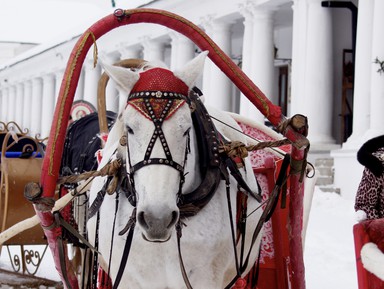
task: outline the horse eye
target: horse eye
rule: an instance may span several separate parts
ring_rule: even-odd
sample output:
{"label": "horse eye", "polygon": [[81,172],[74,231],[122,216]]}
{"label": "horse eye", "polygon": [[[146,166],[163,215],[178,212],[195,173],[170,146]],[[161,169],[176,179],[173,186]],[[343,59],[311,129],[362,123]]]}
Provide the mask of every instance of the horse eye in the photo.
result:
{"label": "horse eye", "polygon": [[127,132],[130,134],[134,134],[134,133],[131,127],[127,126],[126,125]]}

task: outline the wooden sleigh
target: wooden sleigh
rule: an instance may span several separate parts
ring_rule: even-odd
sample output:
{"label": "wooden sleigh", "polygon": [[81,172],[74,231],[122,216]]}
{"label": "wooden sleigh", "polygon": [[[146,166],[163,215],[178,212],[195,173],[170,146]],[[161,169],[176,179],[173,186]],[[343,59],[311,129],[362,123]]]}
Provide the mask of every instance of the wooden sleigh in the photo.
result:
{"label": "wooden sleigh", "polygon": [[[43,201],[54,196],[58,178],[64,143],[66,133],[67,123],[82,65],[90,47],[95,44],[97,39],[109,31],[120,26],[136,23],[153,23],[165,26],[175,30],[190,38],[201,50],[208,50],[210,59],[226,74],[247,98],[262,112],[275,128],[290,141],[290,145],[286,146],[282,152],[289,152],[291,156],[291,166],[289,180],[287,184],[287,196],[285,200],[280,199],[270,225],[271,229],[270,237],[273,242],[274,253],[269,256],[264,249],[264,262],[260,263],[260,268],[258,288],[272,289],[277,288],[286,288],[305,289],[305,280],[303,258],[303,205],[304,191],[303,176],[306,170],[306,155],[310,144],[306,138],[307,132],[306,118],[302,116],[296,117],[297,122],[282,115],[281,108],[271,103],[259,89],[203,31],[191,22],[179,16],[165,11],[152,9],[143,9],[125,10],[117,9],[115,13],[102,19],[87,30],[79,39],[70,57],[60,91],[45,157],[43,161],[39,186],[41,189],[29,192],[26,197],[34,203],[35,210],[41,224],[45,229],[45,234],[51,249],[55,265],[61,278],[65,283],[67,288],[79,288],[79,284],[75,274],[70,265],[65,247],[60,247],[62,228],[58,226],[52,226],[55,222],[55,217],[50,204]],[[276,174],[279,170],[282,160],[282,155],[272,154],[261,163],[255,162],[254,167],[257,178],[264,178],[264,188],[266,192],[270,191],[276,180]],[[276,138],[265,133],[261,138]],[[253,131],[259,133],[257,129],[252,128],[252,124],[244,124],[249,126]],[[62,248],[64,252],[64,261],[60,257]],[[286,206],[281,206],[282,201]]]}
{"label": "wooden sleigh", "polygon": [[[7,230],[25,220],[30,218],[36,214],[32,204],[25,199],[24,194],[24,189],[26,184],[32,181],[37,182],[40,178],[43,159],[43,151],[39,140],[27,135],[28,132],[23,132],[16,123],[10,122],[4,125],[4,129],[0,133],[1,153],[0,166],[1,170],[0,193],[0,233],[7,236]],[[5,242],[0,242],[0,248],[5,245],[14,271],[19,272],[28,273],[34,275],[38,268],[45,251],[41,256],[36,250],[25,249],[25,245],[48,245],[41,226],[30,226],[21,231],[20,233],[7,237]],[[13,254],[9,249],[9,246],[20,246],[20,253]],[[27,263],[32,263],[26,259],[33,260],[33,265],[28,268]]]}
{"label": "wooden sleigh", "polygon": [[[42,152],[41,145],[37,139],[29,136],[24,132],[13,130],[5,130],[0,134],[1,142],[1,173],[0,218],[1,222],[0,233],[13,225],[21,221],[34,215],[34,210],[32,205],[24,199],[24,188],[26,184],[32,181],[38,181],[41,175],[42,157]],[[15,236],[4,243],[5,245],[46,244],[43,232],[40,227],[35,227]]]}

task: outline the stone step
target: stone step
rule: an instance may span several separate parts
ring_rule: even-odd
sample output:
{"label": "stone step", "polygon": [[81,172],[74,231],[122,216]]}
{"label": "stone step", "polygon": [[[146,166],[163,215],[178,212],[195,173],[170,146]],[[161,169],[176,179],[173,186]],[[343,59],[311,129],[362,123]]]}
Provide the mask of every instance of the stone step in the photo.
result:
{"label": "stone step", "polygon": [[334,167],[333,169],[334,162],[333,158],[319,158],[315,160],[315,166],[317,177],[316,185],[321,186],[328,186],[333,184],[334,180]]}
{"label": "stone step", "polygon": [[325,157],[327,158],[319,158],[315,160],[315,167],[333,167],[334,163],[334,159],[330,157]]}
{"label": "stone step", "polygon": [[316,185],[321,186],[332,185],[334,181],[333,178],[333,176],[318,176],[316,181]]}
{"label": "stone step", "polygon": [[319,186],[320,191],[328,193],[335,193],[340,194],[340,188],[338,188],[331,186]]}

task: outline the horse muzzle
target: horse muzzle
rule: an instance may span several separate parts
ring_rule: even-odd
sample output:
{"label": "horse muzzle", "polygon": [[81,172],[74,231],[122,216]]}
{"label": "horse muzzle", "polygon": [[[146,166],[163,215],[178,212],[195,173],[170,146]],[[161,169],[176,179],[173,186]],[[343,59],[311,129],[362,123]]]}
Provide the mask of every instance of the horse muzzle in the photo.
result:
{"label": "horse muzzle", "polygon": [[162,211],[156,214],[150,211],[146,210],[146,211],[143,210],[138,212],[137,217],[137,223],[141,228],[143,232],[143,237],[146,241],[153,242],[167,242],[171,237],[173,230],[174,226],[178,220],[180,214],[178,210],[168,211]]}

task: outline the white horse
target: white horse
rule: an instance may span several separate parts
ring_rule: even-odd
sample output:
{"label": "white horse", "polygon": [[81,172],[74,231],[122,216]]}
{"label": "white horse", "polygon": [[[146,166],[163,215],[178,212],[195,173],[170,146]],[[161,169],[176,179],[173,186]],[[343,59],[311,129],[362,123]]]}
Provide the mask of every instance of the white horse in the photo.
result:
{"label": "white horse", "polygon": [[[110,274],[113,283],[115,282],[122,262],[127,262],[121,271],[120,288],[147,288],[156,289],[173,288],[186,288],[186,281],[195,289],[221,289],[226,287],[236,275],[235,251],[233,245],[225,181],[217,178],[218,186],[209,202],[197,212],[183,216],[180,203],[184,196],[199,188],[205,177],[200,165],[203,160],[199,156],[198,142],[191,114],[195,107],[190,101],[188,95],[196,80],[202,71],[207,53],[203,52],[182,69],[172,72],[163,68],[145,68],[140,72],[113,66],[104,65],[106,72],[126,93],[128,98],[127,105],[120,114],[108,138],[100,167],[105,166],[111,159],[122,158],[125,162],[126,170],[130,179],[131,192],[129,201],[125,193],[106,194],[98,211],[99,218],[95,215],[88,221],[89,239],[94,244],[96,233],[98,238],[99,261],[104,270]],[[250,248],[255,227],[262,213],[259,201],[252,197],[248,197],[248,214],[255,210],[246,220],[245,255]],[[239,171],[253,192],[258,193],[257,185],[249,160],[244,159],[245,167]],[[236,180],[230,175],[229,180],[232,222],[236,231],[236,196],[238,189]],[[237,140],[246,143],[246,137],[218,122],[215,127],[227,140]],[[128,234],[125,228],[130,219],[136,219],[131,246],[127,260],[123,253]],[[94,200],[106,181],[106,176],[93,180],[90,196],[91,204]],[[209,114],[239,129],[235,121],[226,113],[209,108]],[[261,234],[259,234],[253,246],[247,267],[243,275],[253,266],[257,258]],[[181,253],[187,281],[183,278],[178,251],[178,240],[176,227],[182,227],[182,236],[180,240]],[[214,162],[218,144],[214,143],[215,148],[211,148]],[[120,143],[121,136],[126,136],[127,142],[126,147]],[[95,231],[98,222],[99,231]]]}

